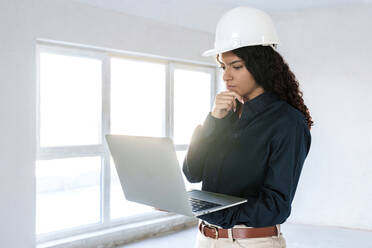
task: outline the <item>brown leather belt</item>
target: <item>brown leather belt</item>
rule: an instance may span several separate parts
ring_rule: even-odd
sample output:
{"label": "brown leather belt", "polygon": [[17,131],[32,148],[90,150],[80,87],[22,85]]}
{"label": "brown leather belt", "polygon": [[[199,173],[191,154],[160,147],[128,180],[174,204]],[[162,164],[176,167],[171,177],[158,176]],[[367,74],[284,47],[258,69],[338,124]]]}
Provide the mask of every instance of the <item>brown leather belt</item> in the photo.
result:
{"label": "brown leather belt", "polygon": [[[277,230],[276,226],[269,226],[271,227],[253,228],[233,228],[231,229],[232,233],[232,238],[236,239],[241,238],[257,238],[262,237],[277,236]],[[228,238],[228,229],[224,229],[215,227],[214,226],[206,225],[203,220],[199,225],[199,230],[204,236],[209,237],[214,239],[223,238]]]}

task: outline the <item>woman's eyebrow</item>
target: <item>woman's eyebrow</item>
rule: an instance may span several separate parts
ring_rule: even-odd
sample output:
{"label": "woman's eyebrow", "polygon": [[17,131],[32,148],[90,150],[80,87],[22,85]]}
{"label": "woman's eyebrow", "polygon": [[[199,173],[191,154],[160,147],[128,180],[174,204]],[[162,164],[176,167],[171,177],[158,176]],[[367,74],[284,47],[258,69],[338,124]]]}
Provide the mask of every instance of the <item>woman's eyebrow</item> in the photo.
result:
{"label": "woman's eyebrow", "polygon": [[242,60],[236,60],[228,64],[231,65],[238,62],[242,62]]}
{"label": "woman's eyebrow", "polygon": [[[236,60],[229,63],[229,65],[230,65],[240,62],[244,62],[241,60]],[[223,65],[225,64],[221,62],[222,66]]]}

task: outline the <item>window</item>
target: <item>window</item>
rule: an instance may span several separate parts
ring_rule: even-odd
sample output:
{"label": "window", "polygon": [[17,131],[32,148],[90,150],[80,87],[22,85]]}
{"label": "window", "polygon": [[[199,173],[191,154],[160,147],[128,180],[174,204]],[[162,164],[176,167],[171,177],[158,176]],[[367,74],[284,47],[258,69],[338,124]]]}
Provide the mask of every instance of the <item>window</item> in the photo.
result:
{"label": "window", "polygon": [[102,61],[95,58],[72,56],[42,52],[40,54],[40,147],[60,147],[65,146],[96,145],[102,143],[101,129],[102,105]]}
{"label": "window", "polygon": [[100,223],[100,185],[101,157],[90,157],[70,158],[47,160],[39,160],[36,165],[37,189],[37,233],[43,233],[56,231],[73,227],[96,223]]}
{"label": "window", "polygon": [[[174,128],[173,139],[175,144],[178,145],[179,149],[177,149],[177,156],[181,167],[186,153],[186,148],[191,139],[193,131],[198,124],[202,124],[211,108],[212,98],[214,89],[211,83],[213,77],[213,73],[210,69],[199,67],[200,68],[181,66],[175,66],[174,71]],[[187,181],[185,177],[184,178],[187,189],[196,188],[200,189],[201,184],[192,184]]]}
{"label": "window", "polygon": [[[36,172],[37,199],[36,230],[39,241],[46,241],[57,237],[67,236],[73,233],[99,229],[144,218],[152,218],[160,213],[150,207],[125,200],[113,162],[110,158],[104,137],[108,133],[162,137],[167,136],[173,139],[181,167],[194,128],[203,122],[212,105],[215,92],[215,67],[193,64],[141,56],[136,57],[101,51],[41,44],[37,46],[38,69],[38,128]],[[200,186],[186,183],[187,188]]]}
{"label": "window", "polygon": [[132,135],[153,136],[161,137],[165,136],[165,114],[166,100],[165,96],[166,86],[166,64],[120,58],[115,57],[111,59],[111,96],[110,100],[111,112],[111,133]]}
{"label": "window", "polygon": [[[111,111],[110,115],[111,133],[117,134],[164,137],[166,130],[165,121],[166,109],[166,100],[165,96],[166,86],[166,64],[114,57],[110,59],[111,65],[111,94],[110,101]],[[124,217],[130,215],[135,215],[140,213],[154,211],[150,207],[125,200],[117,174],[113,162],[111,162],[111,189],[110,216],[112,219]]]}

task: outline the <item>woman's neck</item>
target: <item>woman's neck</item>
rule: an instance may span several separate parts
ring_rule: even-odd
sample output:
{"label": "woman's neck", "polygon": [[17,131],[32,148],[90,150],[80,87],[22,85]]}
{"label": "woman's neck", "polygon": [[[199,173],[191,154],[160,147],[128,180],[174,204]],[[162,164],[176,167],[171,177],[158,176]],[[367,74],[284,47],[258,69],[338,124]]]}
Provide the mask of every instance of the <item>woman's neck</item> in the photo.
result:
{"label": "woman's neck", "polygon": [[261,87],[257,87],[255,90],[248,95],[243,96],[243,98],[244,102],[249,101],[258,96],[264,93],[266,91]]}

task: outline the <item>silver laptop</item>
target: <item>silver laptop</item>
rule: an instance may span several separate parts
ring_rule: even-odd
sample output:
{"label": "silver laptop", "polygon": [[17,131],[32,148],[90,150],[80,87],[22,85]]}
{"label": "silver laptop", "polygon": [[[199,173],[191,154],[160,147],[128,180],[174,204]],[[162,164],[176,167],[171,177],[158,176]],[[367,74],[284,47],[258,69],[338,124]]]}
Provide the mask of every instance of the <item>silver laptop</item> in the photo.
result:
{"label": "silver laptop", "polygon": [[143,204],[149,205],[153,207],[188,216],[198,216],[226,208],[246,202],[247,199],[226,195],[204,191],[196,190],[186,191],[185,186],[173,143],[171,139],[166,137],[150,137],[119,135],[106,135],[106,139],[113,159],[115,164],[124,194],[127,200]]}

